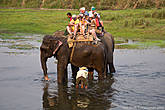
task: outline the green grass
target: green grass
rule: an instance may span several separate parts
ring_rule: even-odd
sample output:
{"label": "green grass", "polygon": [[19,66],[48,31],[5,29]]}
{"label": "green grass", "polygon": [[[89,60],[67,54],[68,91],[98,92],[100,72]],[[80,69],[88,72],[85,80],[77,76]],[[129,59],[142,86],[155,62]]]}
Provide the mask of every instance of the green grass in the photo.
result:
{"label": "green grass", "polygon": [[24,34],[18,35],[14,34],[10,34],[2,33],[1,32],[0,37],[2,40],[9,39],[18,40],[25,39],[29,39],[31,38],[26,38],[22,36],[20,36]]}
{"label": "green grass", "polygon": [[124,45],[116,45],[115,48],[118,49],[143,49],[138,46],[140,45],[136,45],[134,44],[135,45],[126,44]]}
{"label": "green grass", "polygon": [[9,9],[8,11],[6,8],[4,12],[4,9],[0,9],[0,11],[2,11],[0,14],[0,33],[20,33],[27,33],[44,34],[51,34],[56,31],[59,30],[65,30],[65,28],[67,24],[66,11],[49,11],[41,10],[43,11],[35,10],[36,11],[28,9],[27,10],[23,9],[24,10],[18,9]]}
{"label": "green grass", "polygon": [[[111,21],[110,23],[106,22],[105,26],[107,31],[112,33],[115,37],[120,37],[128,39],[136,39],[141,40],[145,39],[160,40],[165,40],[165,9],[143,9],[137,9],[135,10],[124,10],[112,11],[108,10],[104,11],[101,11],[103,21]],[[158,16],[153,16],[154,13],[158,14],[156,15]]]}
{"label": "green grass", "polygon": [[[155,44],[157,45],[155,46],[164,47],[165,47],[164,41],[165,39],[165,9],[140,9],[132,10],[128,9],[126,10],[111,10],[97,11],[101,14],[101,18],[104,22],[104,26],[106,31],[110,32],[116,39],[120,39],[121,38],[125,40],[128,39],[136,40],[142,42],[150,42],[150,45],[156,45],[151,41],[161,41]],[[0,9],[0,38],[3,39],[25,39],[27,38],[17,37],[13,37],[13,35],[15,35],[19,33],[26,34],[53,34],[55,31],[60,30],[65,30],[68,23],[68,20],[66,14],[67,12],[71,12],[73,14],[78,14],[79,12],[74,10],[70,11],[62,10],[47,10],[25,9]],[[119,40],[115,41],[118,43],[123,43],[123,41]],[[136,46],[132,46],[131,48],[138,47]],[[130,47],[126,46],[124,47],[128,48]]]}
{"label": "green grass", "polygon": [[[79,9],[79,8],[84,6],[89,9],[91,6],[95,6],[98,9],[122,9],[129,8],[133,9],[134,5],[135,7],[136,0],[45,0],[44,4],[43,5],[42,2],[44,0],[24,0],[24,4],[22,4],[23,2],[23,0],[0,0],[0,7],[9,7],[26,8],[40,8],[41,4],[42,4],[42,8],[50,8],[73,9]],[[151,8],[155,7],[156,8],[165,7],[165,3],[164,0],[140,0],[136,8]]]}
{"label": "green grass", "polygon": [[13,49],[26,50],[37,49],[39,48],[29,44],[14,44],[9,46],[8,47],[8,48]]}
{"label": "green grass", "polygon": [[115,45],[116,43],[115,48],[118,49],[146,49],[155,47],[164,48],[165,48],[165,41],[163,40],[151,40],[139,41],[135,41],[134,43],[134,41],[131,43],[129,43],[125,41],[122,42],[120,39],[118,43],[118,39],[116,42],[115,40]]}

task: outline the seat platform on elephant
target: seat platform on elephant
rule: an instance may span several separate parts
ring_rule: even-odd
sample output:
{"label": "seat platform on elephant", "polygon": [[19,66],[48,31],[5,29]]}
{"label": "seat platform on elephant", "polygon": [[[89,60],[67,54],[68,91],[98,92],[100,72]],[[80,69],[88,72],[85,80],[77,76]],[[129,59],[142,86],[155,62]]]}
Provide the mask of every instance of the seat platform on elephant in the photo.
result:
{"label": "seat platform on elephant", "polygon": [[69,48],[73,47],[73,43],[78,42],[89,43],[94,41],[93,36],[91,35],[85,35],[87,36],[80,35],[78,34],[75,39],[71,39],[68,35],[68,40],[67,40],[69,47]]}

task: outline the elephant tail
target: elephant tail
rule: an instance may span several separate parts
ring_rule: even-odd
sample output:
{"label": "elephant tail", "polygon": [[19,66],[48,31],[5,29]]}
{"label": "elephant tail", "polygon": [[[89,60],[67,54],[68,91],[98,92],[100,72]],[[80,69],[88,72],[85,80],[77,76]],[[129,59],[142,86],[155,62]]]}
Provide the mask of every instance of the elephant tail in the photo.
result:
{"label": "elephant tail", "polygon": [[114,52],[115,47],[115,43],[114,38],[111,34],[112,44],[112,51]]}

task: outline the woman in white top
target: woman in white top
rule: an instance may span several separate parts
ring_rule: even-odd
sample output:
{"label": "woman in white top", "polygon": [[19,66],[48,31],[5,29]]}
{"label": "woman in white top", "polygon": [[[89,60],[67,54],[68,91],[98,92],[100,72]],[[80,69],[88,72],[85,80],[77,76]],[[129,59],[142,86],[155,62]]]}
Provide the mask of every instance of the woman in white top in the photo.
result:
{"label": "woman in white top", "polygon": [[87,82],[88,72],[86,67],[81,67],[79,71],[77,72],[76,81],[76,88],[80,87],[79,86],[79,83],[81,83],[81,88],[84,88],[84,85],[87,90]]}

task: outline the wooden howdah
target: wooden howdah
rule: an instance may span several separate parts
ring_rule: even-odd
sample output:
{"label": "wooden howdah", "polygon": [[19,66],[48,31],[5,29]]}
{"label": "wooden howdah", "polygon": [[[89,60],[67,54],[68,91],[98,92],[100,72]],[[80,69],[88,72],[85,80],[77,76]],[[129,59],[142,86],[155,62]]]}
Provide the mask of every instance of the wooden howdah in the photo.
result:
{"label": "wooden howdah", "polygon": [[94,40],[92,35],[86,35],[86,37],[85,37],[82,35],[78,35],[77,34],[76,39],[71,39],[69,35],[68,38],[68,40],[67,40],[69,47],[69,48],[73,47],[73,43],[80,42],[87,42],[85,43],[93,42],[93,40]]}

